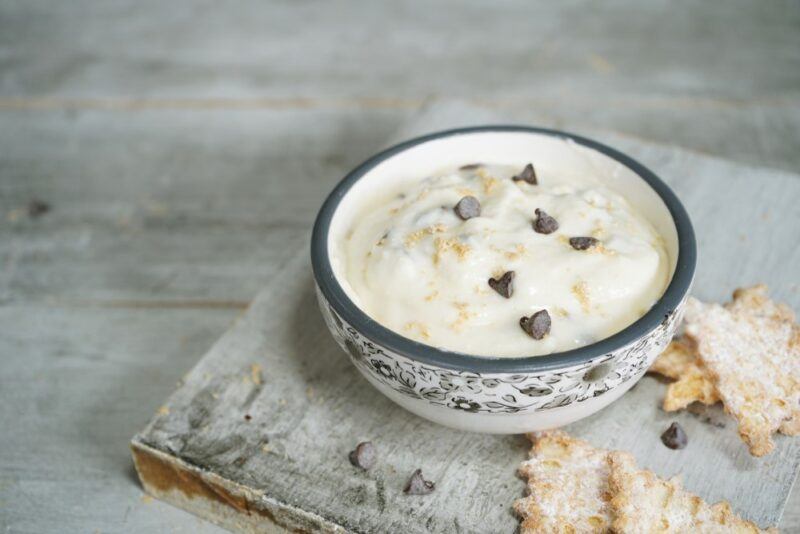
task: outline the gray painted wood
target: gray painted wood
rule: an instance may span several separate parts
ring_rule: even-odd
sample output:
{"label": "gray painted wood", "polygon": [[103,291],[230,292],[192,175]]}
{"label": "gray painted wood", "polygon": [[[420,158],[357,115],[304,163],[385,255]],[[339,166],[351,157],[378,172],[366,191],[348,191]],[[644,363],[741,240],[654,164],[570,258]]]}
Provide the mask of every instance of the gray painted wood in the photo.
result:
{"label": "gray painted wood", "polygon": [[4,54],[0,89],[4,95],[90,98],[129,95],[164,98],[207,97],[241,98],[266,97],[322,98],[359,97],[415,99],[441,95],[501,98],[543,96],[593,95],[588,88],[623,99],[632,94],[642,95],[749,99],[756,95],[767,100],[795,95],[800,79],[800,58],[795,54],[800,13],[793,2],[730,1],[710,8],[695,0],[679,6],[666,0],[643,3],[617,1],[600,4],[585,0],[550,3],[507,2],[493,10],[480,1],[423,3],[406,0],[385,4],[354,5],[347,2],[272,2],[266,7],[258,3],[234,2],[224,8],[212,1],[188,4],[151,1],[133,4],[127,2],[59,4],[43,1],[4,1]]}
{"label": "gray painted wood", "polygon": [[[385,142],[391,132],[429,101],[459,97],[486,109],[508,111],[516,120],[577,130],[589,126],[611,129],[759,166],[800,170],[800,110],[797,87],[798,10],[790,1],[682,2],[545,3],[511,0],[499,6],[405,2],[382,8],[341,2],[198,3],[176,2],[55,2],[0,0],[0,425],[0,530],[12,532],[220,532],[216,527],[159,502],[144,500],[131,472],[127,443],[190,367],[292,255],[291,243],[306,232],[319,202],[338,177]],[[38,220],[10,219],[34,196],[51,202],[54,210]],[[800,495],[794,494],[781,524],[785,531],[800,531]],[[356,68],[372,60],[368,76]]]}
{"label": "gray painted wood", "polygon": [[513,1],[491,8],[481,1],[424,3],[414,0],[364,6],[343,1],[247,3],[125,1],[97,3],[90,0],[66,3],[6,0],[0,6],[0,109],[64,110],[101,109],[132,112],[150,109],[240,110],[269,109],[323,110],[338,109],[383,109],[405,116],[431,99],[462,98],[488,106],[535,112],[548,122],[559,124],[592,124],[761,165],[800,169],[798,142],[800,67],[800,11],[792,1],[737,0],[714,5],[702,1],[606,2],[579,0],[558,3]]}
{"label": "gray painted wood", "polygon": [[[258,497],[299,508],[353,532],[513,532],[516,523],[509,506],[521,494],[524,484],[513,476],[517,465],[524,459],[528,444],[521,436],[487,436],[454,431],[424,421],[391,404],[364,381],[329,336],[316,308],[307,255],[302,253],[289,263],[230,331],[206,355],[167,402],[168,413],[158,414],[135,441],[252,490]],[[800,200],[800,177],[786,173],[749,168],[610,134],[599,137],[648,163],[676,189],[696,224],[701,254],[695,294],[705,299],[723,299],[739,284],[769,281],[776,296],[800,308],[796,273],[790,267],[800,260],[800,213],[794,208]],[[648,376],[630,394],[596,416],[571,426],[570,431],[600,446],[630,450],[643,465],[666,477],[681,473],[686,487],[712,501],[728,499],[739,512],[765,526],[778,523],[800,462],[800,440],[778,437],[776,452],[763,459],[752,459],[730,421],[721,429],[689,413],[665,414],[658,408],[665,386]],[[376,443],[382,459],[373,471],[363,473],[347,464],[347,453],[360,439]],[[432,109],[403,134],[458,123],[468,109],[457,106]],[[400,491],[407,477],[417,466],[438,483],[437,493],[426,497],[407,497]],[[659,434],[674,420],[680,421],[690,437],[689,448],[672,452],[660,443]],[[237,530],[195,501],[179,503]],[[251,379],[253,364],[261,366],[260,380]]]}

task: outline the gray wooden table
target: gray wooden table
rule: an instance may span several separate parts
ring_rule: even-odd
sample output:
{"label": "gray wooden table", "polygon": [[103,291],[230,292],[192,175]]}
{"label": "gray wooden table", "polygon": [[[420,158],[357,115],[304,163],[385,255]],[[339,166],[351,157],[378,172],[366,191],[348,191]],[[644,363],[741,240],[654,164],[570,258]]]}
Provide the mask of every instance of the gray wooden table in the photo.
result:
{"label": "gray wooden table", "polygon": [[[0,5],[0,527],[9,532],[218,532],[217,528],[176,509],[144,498],[134,478],[127,444],[186,372],[294,252],[286,247],[307,230],[323,197],[344,172],[378,148],[401,123],[433,99],[460,98],[488,108],[506,108],[522,121],[580,130],[581,125],[610,129],[755,165],[800,171],[800,8],[796,2],[743,0],[720,3],[621,0],[602,4],[586,1],[551,3],[510,0],[501,3],[404,1],[391,3],[299,2],[50,2],[1,0]],[[784,515],[783,530],[800,532],[800,497],[795,494]],[[36,218],[26,213],[31,198],[48,202],[52,210]]]}

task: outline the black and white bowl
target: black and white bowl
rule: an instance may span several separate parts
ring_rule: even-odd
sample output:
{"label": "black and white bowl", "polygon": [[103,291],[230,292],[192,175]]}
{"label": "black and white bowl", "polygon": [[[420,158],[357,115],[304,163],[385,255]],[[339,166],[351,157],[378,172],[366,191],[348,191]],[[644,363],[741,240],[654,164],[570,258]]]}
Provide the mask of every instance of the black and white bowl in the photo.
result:
{"label": "black and white bowl", "polygon": [[[592,140],[559,131],[519,126],[483,126],[440,132],[410,140],[383,151],[358,166],[339,183],[322,206],[316,220],[311,245],[311,256],[320,308],[331,333],[366,379],[386,396],[413,413],[446,426],[473,431],[496,433],[518,433],[562,426],[592,414],[619,398],[641,378],[658,354],[667,346],[675,331],[694,277],[697,253],[693,229],[687,213],[675,194],[651,171],[624,154]],[[663,295],[646,314],[625,329],[601,341],[574,350],[539,356],[516,358],[483,356],[448,351],[408,339],[376,322],[354,304],[346,292],[330,252],[337,240],[343,239],[358,199],[391,181],[404,176],[422,176],[445,167],[476,161],[514,162],[539,161],[559,162],[559,158],[575,158],[577,153],[592,170],[603,169],[609,186],[631,201],[663,237],[670,260],[671,279]]]}

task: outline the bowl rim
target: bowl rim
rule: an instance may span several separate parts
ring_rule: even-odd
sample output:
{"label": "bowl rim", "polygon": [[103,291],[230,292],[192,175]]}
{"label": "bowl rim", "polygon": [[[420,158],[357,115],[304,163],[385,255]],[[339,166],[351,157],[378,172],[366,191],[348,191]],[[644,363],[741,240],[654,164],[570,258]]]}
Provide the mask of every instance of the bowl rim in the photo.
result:
{"label": "bowl rim", "polygon": [[[318,287],[331,307],[349,324],[372,342],[414,361],[457,371],[485,374],[533,373],[576,366],[601,356],[612,353],[640,339],[659,325],[679,306],[691,287],[696,267],[697,255],[695,234],[688,214],[675,193],[656,174],[634,159],[608,146],[588,138],[559,130],[521,125],[500,124],[476,126],[444,130],[413,138],[390,147],[369,158],[346,175],[335,187],[321,206],[314,224],[311,241],[311,259],[314,276]],[[647,313],[619,332],[592,344],[569,350],[545,355],[519,357],[474,355],[435,347],[405,337],[376,322],[350,300],[334,275],[328,251],[328,238],[331,222],[341,201],[354,184],[380,163],[417,145],[449,137],[479,133],[510,133],[542,134],[571,141],[602,153],[629,168],[649,185],[664,202],[676,227],[678,242],[678,256],[673,276],[666,290]]]}

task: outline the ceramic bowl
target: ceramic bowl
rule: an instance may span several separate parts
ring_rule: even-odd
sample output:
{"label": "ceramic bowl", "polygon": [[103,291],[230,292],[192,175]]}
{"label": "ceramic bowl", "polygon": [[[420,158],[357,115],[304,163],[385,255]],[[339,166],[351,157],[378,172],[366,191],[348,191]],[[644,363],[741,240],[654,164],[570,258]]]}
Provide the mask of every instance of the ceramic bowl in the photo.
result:
{"label": "ceramic bowl", "polygon": [[[359,371],[379,391],[407,410],[442,425],[471,431],[495,433],[517,433],[558,427],[591,415],[620,397],[641,378],[649,366],[671,339],[681,318],[683,306],[692,284],[696,263],[696,243],[690,219],[674,192],[651,171],[624,154],[592,140],[560,131],[518,126],[483,126],[439,132],[407,141],[379,153],[358,166],[339,183],[321,207],[314,226],[311,247],[311,257],[320,308],[328,328]],[[440,169],[475,161],[517,164],[530,161],[552,167],[564,163],[585,165],[588,173],[602,168],[608,185],[632,202],[664,238],[671,265],[672,277],[663,295],[645,315],[623,330],[596,343],[573,350],[541,356],[514,358],[500,358],[447,351],[406,338],[375,322],[353,303],[343,286],[329,251],[344,236],[359,198],[401,177],[424,176]]]}

